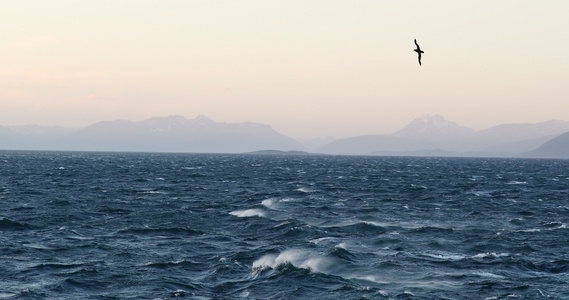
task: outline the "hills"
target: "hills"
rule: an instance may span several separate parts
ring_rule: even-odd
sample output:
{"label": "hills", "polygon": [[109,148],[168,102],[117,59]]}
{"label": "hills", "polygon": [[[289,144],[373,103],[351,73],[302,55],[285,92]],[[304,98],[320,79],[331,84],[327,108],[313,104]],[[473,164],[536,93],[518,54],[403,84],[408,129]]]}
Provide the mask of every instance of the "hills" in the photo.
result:
{"label": "hills", "polygon": [[410,139],[421,139],[442,140],[462,138],[466,135],[471,135],[474,131],[474,130],[457,124],[453,122],[448,121],[439,115],[425,115],[412,121],[400,130],[393,133],[392,136]]}
{"label": "hills", "polygon": [[545,143],[533,151],[526,153],[525,152],[525,156],[530,157],[555,158],[569,158],[569,131]]}
{"label": "hills", "polygon": [[81,129],[73,130],[67,129],[63,130],[55,129],[53,134],[40,137],[35,134],[28,134],[22,131],[22,127],[0,127],[0,149],[54,150],[111,151],[172,152],[231,153],[251,152],[262,149],[299,150],[303,148],[300,143],[275,131],[268,125],[247,122],[243,123],[228,123],[216,122],[204,116],[199,116],[194,119],[187,119],[181,116],[170,116],[166,117],[157,117],[137,122],[123,120],[105,121],[96,123]]}
{"label": "hills", "polygon": [[[317,150],[329,154],[385,155],[440,156],[480,156],[503,157],[547,157],[544,152],[532,152],[545,143],[564,133],[569,131],[569,122],[554,120],[532,124],[527,123],[521,124],[505,124],[478,131],[448,121],[439,115],[426,115],[412,121],[406,126],[400,130],[388,135],[367,135],[336,140]],[[550,147],[561,147],[557,143]]]}
{"label": "hills", "polygon": [[163,152],[235,153],[285,153],[290,156],[308,151],[325,154],[358,155],[462,156],[522,157],[569,158],[569,122],[555,120],[532,124],[504,124],[477,131],[450,121],[439,115],[426,115],[412,121],[406,126],[392,134],[378,135],[366,135],[334,140],[328,138],[299,142],[274,130],[268,125],[248,122],[238,123],[216,122],[201,114],[193,120],[180,116],[157,117],[137,122],[125,120],[102,121],[80,129],[73,129],[54,126],[29,125],[25,126],[0,126],[0,149],[11,150],[60,150],[105,151]]}

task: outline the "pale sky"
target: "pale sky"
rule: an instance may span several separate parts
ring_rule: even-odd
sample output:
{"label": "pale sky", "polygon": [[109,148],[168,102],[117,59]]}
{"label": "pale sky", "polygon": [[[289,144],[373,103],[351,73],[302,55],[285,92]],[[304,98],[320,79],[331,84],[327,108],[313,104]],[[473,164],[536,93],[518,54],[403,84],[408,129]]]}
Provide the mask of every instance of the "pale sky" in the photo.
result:
{"label": "pale sky", "polygon": [[[555,119],[569,121],[569,0],[388,1],[372,0],[154,0],[19,0],[1,2],[0,69],[0,125],[36,124],[81,127],[102,120],[126,119],[136,121],[156,116],[181,115],[191,119],[203,114],[218,122],[252,122],[268,124],[281,133],[294,138],[335,137],[391,133],[424,114],[441,114],[448,120],[479,130],[503,123],[532,123]],[[418,40],[423,52],[422,66],[418,65],[413,38]]]}

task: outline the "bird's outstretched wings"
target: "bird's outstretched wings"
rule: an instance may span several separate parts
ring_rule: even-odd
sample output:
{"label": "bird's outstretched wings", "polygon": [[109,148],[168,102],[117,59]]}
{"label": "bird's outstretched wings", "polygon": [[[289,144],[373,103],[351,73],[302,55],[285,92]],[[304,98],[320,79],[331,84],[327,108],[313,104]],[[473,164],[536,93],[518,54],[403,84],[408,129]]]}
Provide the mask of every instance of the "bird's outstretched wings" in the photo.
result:
{"label": "bird's outstretched wings", "polygon": [[417,52],[418,56],[418,60],[420,66],[421,64],[421,54],[424,53],[420,48],[420,47],[417,42],[415,38],[414,41],[414,42],[417,48],[413,51]]}

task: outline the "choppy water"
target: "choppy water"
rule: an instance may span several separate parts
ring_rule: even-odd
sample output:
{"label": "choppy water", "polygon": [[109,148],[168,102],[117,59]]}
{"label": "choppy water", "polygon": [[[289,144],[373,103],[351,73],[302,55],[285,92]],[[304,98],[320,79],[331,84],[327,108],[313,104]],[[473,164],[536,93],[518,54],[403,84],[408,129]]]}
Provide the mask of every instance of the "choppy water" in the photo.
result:
{"label": "choppy water", "polygon": [[569,160],[552,160],[303,156],[286,156],[39,152],[0,152],[0,298],[17,299],[360,299],[569,299]]}

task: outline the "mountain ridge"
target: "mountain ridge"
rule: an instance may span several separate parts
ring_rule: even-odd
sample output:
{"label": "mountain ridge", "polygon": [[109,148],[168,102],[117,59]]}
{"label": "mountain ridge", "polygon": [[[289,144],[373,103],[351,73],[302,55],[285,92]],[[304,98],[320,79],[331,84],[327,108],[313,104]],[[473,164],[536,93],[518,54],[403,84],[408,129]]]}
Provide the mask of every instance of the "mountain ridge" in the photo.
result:
{"label": "mountain ridge", "polygon": [[[141,121],[115,120],[97,122],[83,128],[75,129],[53,126],[26,125],[22,126],[0,126],[0,149],[11,150],[51,150],[173,152],[244,153],[259,151],[307,151],[326,154],[351,155],[474,156],[521,157],[533,156],[537,157],[550,155],[543,151],[533,151],[569,131],[569,122],[554,120],[536,123],[502,124],[478,131],[447,120],[440,115],[425,115],[413,120],[401,129],[390,134],[364,135],[339,139],[325,138],[318,140],[307,140],[302,143],[275,131],[270,125],[248,122],[234,123],[216,122],[204,115],[199,115],[193,119],[188,119],[180,115],[172,115],[161,117],[153,117]],[[553,142],[548,147],[562,147]],[[562,157],[565,152],[559,152]]]}
{"label": "mountain ridge", "polygon": [[569,158],[569,131],[546,142],[535,150],[523,154],[526,157],[551,158]]}
{"label": "mountain ridge", "polygon": [[425,115],[413,120],[401,129],[390,134],[359,136],[339,139],[321,147],[317,151],[330,154],[386,155],[457,156],[484,156],[513,157],[522,156],[561,134],[569,131],[569,122],[554,120],[536,123],[503,124],[477,131],[450,121],[439,115]]}
{"label": "mountain ridge", "polygon": [[445,139],[462,137],[474,133],[473,129],[463,126],[461,126],[454,122],[448,121],[440,115],[424,115],[413,120],[401,129],[391,134],[392,136],[415,139],[428,139],[443,140]]}
{"label": "mountain ridge", "polygon": [[[79,129],[71,130],[48,139],[40,139],[35,136],[26,137],[16,133],[20,127],[14,127],[0,126],[0,148],[11,150],[69,150],[92,151],[180,152],[237,153],[256,151],[262,149],[272,149],[285,151],[294,150],[303,150],[303,146],[298,141],[280,134],[267,125],[248,122],[236,123],[215,122],[202,114],[194,119],[187,119],[182,116],[174,115],[163,117],[155,117],[139,121],[120,120],[100,121]],[[18,139],[6,139],[13,135]]]}

